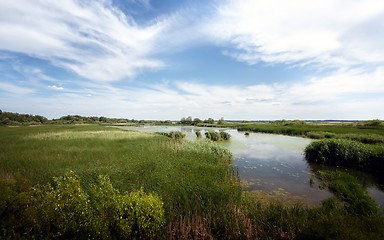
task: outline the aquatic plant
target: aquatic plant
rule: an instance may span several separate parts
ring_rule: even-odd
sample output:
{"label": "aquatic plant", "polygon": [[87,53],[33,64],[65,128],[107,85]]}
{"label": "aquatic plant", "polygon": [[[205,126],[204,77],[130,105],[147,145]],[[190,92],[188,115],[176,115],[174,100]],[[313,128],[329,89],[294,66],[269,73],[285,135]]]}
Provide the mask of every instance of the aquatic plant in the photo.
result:
{"label": "aquatic plant", "polygon": [[365,144],[357,141],[342,139],[325,139],[312,142],[305,149],[305,156],[308,161],[323,164],[325,165],[340,166],[355,168],[365,171],[372,172],[378,175],[384,168],[384,145],[382,144],[377,145]]}
{"label": "aquatic plant", "polygon": [[224,131],[220,131],[220,132],[212,130],[208,130],[210,131],[206,131],[205,134],[206,138],[212,140],[212,141],[216,141],[229,140],[231,136],[230,134]]}
{"label": "aquatic plant", "polygon": [[195,130],[195,133],[197,138],[201,138],[202,136],[201,131],[199,130]]}
{"label": "aquatic plant", "polygon": [[177,140],[185,138],[186,135],[183,132],[179,131],[172,131],[168,133],[164,132],[157,132],[157,134],[161,135],[166,136],[172,139]]}

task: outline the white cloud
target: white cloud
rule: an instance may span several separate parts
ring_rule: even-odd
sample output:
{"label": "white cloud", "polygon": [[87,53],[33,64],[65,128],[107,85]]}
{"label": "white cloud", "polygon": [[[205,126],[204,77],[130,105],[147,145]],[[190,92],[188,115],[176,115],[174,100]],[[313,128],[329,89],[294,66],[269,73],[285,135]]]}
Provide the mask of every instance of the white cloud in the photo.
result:
{"label": "white cloud", "polygon": [[153,53],[157,51],[156,40],[164,27],[166,20],[157,21],[145,27],[138,27],[134,21],[112,6],[109,1],[77,1],[73,0],[53,1],[42,0],[38,1],[18,0],[20,1],[0,1],[0,50],[22,53],[47,60],[56,65],[71,70],[83,77],[90,79],[107,81],[133,77],[141,69],[157,69],[163,67],[164,63],[154,58]]}
{"label": "white cloud", "polygon": [[329,66],[348,66],[367,62],[384,63],[384,57],[382,53],[384,49],[383,37],[384,27],[383,23],[384,17],[384,1],[370,0],[362,1],[336,0],[314,0],[310,1],[302,0],[281,1],[277,0],[260,1],[248,0],[230,0],[218,7],[217,14],[212,21],[206,23],[206,31],[217,43],[233,45],[237,50],[224,52],[238,60],[253,64],[261,61],[275,63],[298,63],[303,64],[314,63]]}
{"label": "white cloud", "polygon": [[48,88],[61,91],[61,90],[65,90],[63,89],[65,88],[61,87],[55,85],[52,85],[48,86]]}

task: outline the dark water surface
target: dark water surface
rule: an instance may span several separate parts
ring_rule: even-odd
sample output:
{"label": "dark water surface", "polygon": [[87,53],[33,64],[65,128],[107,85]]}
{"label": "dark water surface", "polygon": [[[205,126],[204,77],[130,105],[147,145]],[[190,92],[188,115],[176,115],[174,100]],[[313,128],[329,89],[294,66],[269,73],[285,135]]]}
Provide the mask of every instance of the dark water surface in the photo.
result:
{"label": "dark water surface", "polygon": [[[271,197],[279,197],[285,199],[294,199],[312,205],[318,204],[325,199],[333,195],[329,191],[319,188],[319,183],[314,172],[325,168],[315,164],[309,164],[304,157],[304,149],[312,140],[304,138],[271,134],[255,133],[251,133],[247,137],[243,132],[239,132],[235,129],[224,129],[231,134],[231,140],[217,143],[227,148],[233,153],[233,165],[237,167],[244,190],[253,191],[266,194]],[[126,130],[132,130],[146,132],[159,132],[182,131],[187,135],[187,139],[193,141],[197,140],[194,130],[201,130],[204,139],[204,132],[213,128],[205,128],[189,126],[185,127],[181,126],[147,126],[137,127],[125,126],[120,128]],[[364,181],[368,188],[369,193],[376,201],[380,206],[383,213],[384,211],[384,187],[379,184],[369,177],[364,174],[360,173],[358,177]]]}

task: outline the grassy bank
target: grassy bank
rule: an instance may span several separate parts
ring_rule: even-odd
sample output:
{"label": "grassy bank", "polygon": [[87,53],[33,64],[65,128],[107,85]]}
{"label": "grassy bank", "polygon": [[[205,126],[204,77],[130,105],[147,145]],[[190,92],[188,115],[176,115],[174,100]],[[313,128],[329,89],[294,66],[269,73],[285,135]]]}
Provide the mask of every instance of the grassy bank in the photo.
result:
{"label": "grassy bank", "polygon": [[[371,136],[375,138],[379,138],[381,142],[384,135],[384,125],[374,126],[370,126],[362,124],[342,123],[325,124],[315,123],[306,123],[298,122],[300,123],[290,122],[286,123],[282,122],[273,122],[271,123],[240,123],[236,124],[232,123],[224,124],[227,126],[236,128],[240,131],[260,132],[265,133],[281,134],[288,135],[297,136],[301,136],[313,138],[329,138],[336,137],[339,135],[346,138],[349,137],[353,137],[353,134],[358,135]],[[351,136],[343,136],[343,134],[347,134]]]}
{"label": "grassy bank", "polygon": [[[39,238],[53,239],[58,238],[104,238],[118,239],[124,237],[167,239],[352,239],[382,239],[384,231],[383,217],[370,208],[359,208],[359,214],[352,208],[346,208],[349,200],[336,197],[315,208],[309,208],[298,205],[288,207],[278,203],[262,203],[253,197],[242,192],[235,172],[231,166],[231,153],[209,141],[199,141],[195,143],[174,140],[160,135],[125,131],[93,125],[69,125],[65,126],[51,126],[0,128],[0,221],[2,239]],[[330,184],[341,177],[324,178],[329,184],[325,187],[334,188],[334,192],[342,192],[342,188],[336,188]],[[355,197],[365,196],[366,202],[371,203],[364,190],[356,191]],[[159,219],[156,225],[149,224],[153,218]],[[161,223],[162,209],[164,213],[164,224]]]}
{"label": "grassy bank", "polygon": [[357,169],[363,171],[370,172],[378,176],[383,179],[381,172],[384,170],[384,144],[365,144],[355,140],[339,139],[326,139],[324,140],[318,140],[311,143],[305,148],[305,156],[308,161],[331,166],[339,166]]}

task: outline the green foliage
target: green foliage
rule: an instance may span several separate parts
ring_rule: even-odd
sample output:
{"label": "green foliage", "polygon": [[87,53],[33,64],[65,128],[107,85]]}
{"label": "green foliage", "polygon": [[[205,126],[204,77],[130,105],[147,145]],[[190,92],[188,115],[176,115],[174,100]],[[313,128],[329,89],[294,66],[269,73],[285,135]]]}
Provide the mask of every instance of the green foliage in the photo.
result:
{"label": "green foliage", "polygon": [[306,159],[312,162],[329,165],[345,166],[352,167],[363,168],[367,163],[368,151],[364,144],[349,140],[335,139],[330,139],[328,140],[323,140],[315,141],[311,143],[306,147],[305,152]]}
{"label": "green foliage", "polygon": [[367,190],[360,184],[358,180],[349,174],[343,172],[337,171],[320,171],[318,175],[322,183],[322,185],[328,187],[335,195],[337,199],[344,203],[344,207],[346,211],[350,214],[361,217],[366,216],[366,217],[378,215],[379,211],[378,207],[374,200],[369,196]]}
{"label": "green foliage", "polygon": [[336,136],[336,138],[347,139],[357,141],[363,143],[369,144],[373,144],[384,143],[384,136],[376,134],[340,134]]}
{"label": "green foliage", "polygon": [[218,131],[208,130],[210,131],[206,131],[205,134],[206,138],[211,140],[214,141],[219,141],[220,139],[220,133]]}
{"label": "green foliage", "polygon": [[190,116],[186,118],[184,116],[180,121],[181,124],[190,125],[192,125],[193,124],[192,117]]}
{"label": "green foliage", "polygon": [[384,143],[384,136],[376,134],[358,134],[354,133],[344,134],[338,134],[329,132],[316,131],[312,132],[307,132],[305,136],[314,139],[334,138],[339,139],[345,139],[357,141],[363,143],[371,144]]}
{"label": "green foliage", "polygon": [[[328,134],[336,134],[336,136],[340,134],[362,134],[367,135],[371,134],[384,136],[384,128],[382,124],[376,127],[368,127],[359,124],[345,123],[324,124],[320,123],[308,123],[302,124],[291,122],[282,121],[280,122],[261,122],[249,123],[247,122],[226,124],[227,127],[232,127],[236,128],[240,131],[260,132],[267,133],[280,134],[296,136],[306,136],[310,137],[314,136],[315,139],[321,138],[336,137]],[[318,136],[313,134],[319,132],[320,132]]]}
{"label": "green foliage", "polygon": [[232,154],[228,149],[223,147],[216,144],[211,141],[206,140],[204,141],[191,142],[187,144],[184,144],[184,150],[188,151],[192,151],[197,153],[201,153],[216,157],[216,161],[220,160],[223,162],[228,162],[232,159]]}
{"label": "green foliage", "polygon": [[168,133],[164,132],[157,132],[157,134],[165,136],[170,138],[174,140],[179,140],[185,138],[186,135],[183,132],[179,131],[172,131]]}
{"label": "green foliage", "polygon": [[209,118],[205,120],[202,122],[209,124],[214,124],[215,122],[213,118]]}
{"label": "green foliage", "polygon": [[39,115],[23,114],[9,112],[5,112],[1,111],[0,114],[0,126],[3,125],[36,125],[45,123],[49,120],[48,119],[44,117]]}
{"label": "green foliage", "polygon": [[318,131],[316,132],[308,132],[307,131],[306,136],[313,139],[320,139],[329,138],[333,138],[337,135],[335,133],[327,132]]}
{"label": "green foliage", "polygon": [[195,130],[195,133],[197,138],[201,138],[202,136],[201,131],[199,130]]}
{"label": "green foliage", "polygon": [[366,126],[373,127],[377,127],[381,125],[382,125],[382,121],[379,119],[374,119],[372,120],[371,120],[363,122],[363,125]]}
{"label": "green foliage", "polygon": [[214,141],[218,141],[229,140],[231,136],[230,134],[224,131],[220,131],[220,132],[212,130],[208,130],[210,131],[206,131],[205,134],[206,138],[211,140]]}
{"label": "green foliage", "polygon": [[[156,195],[144,193],[143,189],[129,193],[121,194],[111,184],[107,176],[99,176],[99,185],[92,186],[92,198],[85,192],[80,183],[80,178],[71,171],[63,177],[54,179],[54,185],[35,186],[31,191],[20,194],[18,199],[8,211],[7,219],[10,224],[6,229],[13,230],[14,237],[28,236],[29,238],[48,239],[67,238],[74,239],[111,239],[134,238],[141,239],[154,238],[162,232],[165,222],[163,204],[160,198]],[[21,217],[22,221],[15,222],[17,217]],[[18,216],[14,215],[15,211]]]}
{"label": "green foliage", "polygon": [[[324,177],[325,185],[335,192],[335,196],[316,207],[288,206],[280,203],[262,202],[250,194],[242,192],[235,169],[231,165],[231,152],[211,141],[203,140],[194,142],[176,141],[156,135],[129,132],[93,125],[55,126],[0,128],[0,218],[0,239],[141,239],[241,239],[384,239],[384,221],[382,215],[374,214],[376,209],[366,197],[366,193],[348,178],[335,185],[339,178]],[[384,159],[381,144],[365,145],[375,159]],[[69,169],[74,169],[78,175],[70,173],[47,184],[55,176],[62,176]]]}
{"label": "green foliage", "polygon": [[327,165],[342,166],[361,169],[368,171],[379,172],[384,168],[384,145],[370,145],[351,140],[339,139],[328,139],[324,140],[320,140],[310,143],[305,149],[305,156],[308,161]]}
{"label": "green foliage", "polygon": [[193,125],[197,125],[203,122],[202,120],[198,118],[194,118],[193,123]]}
{"label": "green foliage", "polygon": [[161,200],[157,195],[151,194],[146,194],[142,188],[138,191],[134,191],[130,193],[120,194],[118,190],[113,187],[109,177],[105,176],[99,176],[99,185],[94,185],[92,188],[92,194],[97,216],[101,216],[97,225],[99,230],[103,229],[104,235],[116,237],[117,239],[126,238],[153,238],[161,232],[165,223],[163,204]]}
{"label": "green foliage", "polygon": [[231,136],[228,132],[222,131],[220,131],[220,138],[223,140],[228,140],[232,137]]}

